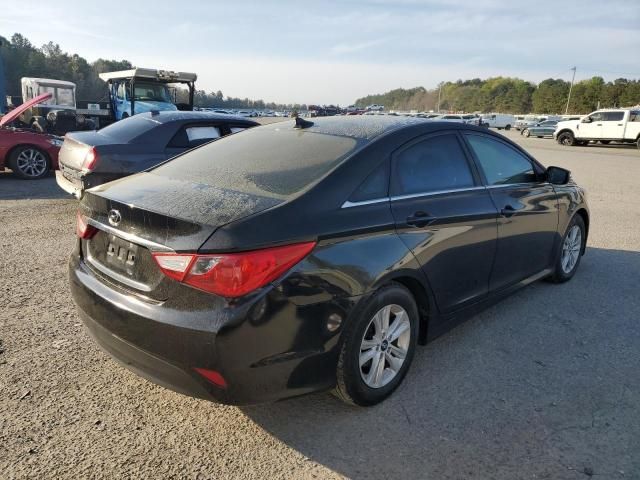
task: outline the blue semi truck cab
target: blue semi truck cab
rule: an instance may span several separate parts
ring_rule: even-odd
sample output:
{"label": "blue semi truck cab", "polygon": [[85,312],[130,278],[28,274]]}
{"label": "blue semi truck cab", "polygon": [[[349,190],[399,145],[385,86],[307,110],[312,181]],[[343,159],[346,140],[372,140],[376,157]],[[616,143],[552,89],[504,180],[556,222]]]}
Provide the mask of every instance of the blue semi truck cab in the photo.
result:
{"label": "blue semi truck cab", "polygon": [[[108,84],[110,109],[113,115],[113,120],[120,120],[138,113],[154,111],[193,110],[196,73],[180,72],[142,68],[134,68],[129,70],[102,73],[98,76]],[[177,88],[181,85],[187,86],[188,100],[180,102]]]}

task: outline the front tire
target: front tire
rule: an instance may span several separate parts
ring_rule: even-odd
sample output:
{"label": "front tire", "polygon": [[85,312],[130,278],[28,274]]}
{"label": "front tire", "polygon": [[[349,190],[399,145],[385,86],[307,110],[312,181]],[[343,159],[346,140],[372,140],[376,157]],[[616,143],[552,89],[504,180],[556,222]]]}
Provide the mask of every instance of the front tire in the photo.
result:
{"label": "front tire", "polygon": [[374,293],[368,300],[365,306],[351,321],[343,333],[343,339],[336,373],[337,385],[333,393],[345,403],[361,406],[371,406],[383,401],[399,386],[408,370],[414,355],[417,342],[419,318],[418,308],[412,294],[400,284],[390,284]]}
{"label": "front tire", "polygon": [[586,238],[586,230],[583,218],[577,214],[571,220],[563,237],[560,249],[551,280],[556,283],[562,283],[571,279],[576,272],[579,266],[581,258],[585,248]]}
{"label": "front tire", "polygon": [[505,128],[505,130],[509,131],[511,129],[511,125],[506,125]]}
{"label": "front tire", "polygon": [[8,165],[16,176],[21,179],[32,180],[43,178],[48,174],[51,167],[51,163],[47,153],[37,147],[28,145],[16,148],[11,154],[9,158]]}
{"label": "front tire", "polygon": [[530,138],[530,133],[529,129],[524,129],[522,133],[523,136],[528,138],[529,136]]}
{"label": "front tire", "polygon": [[574,136],[571,132],[567,131],[559,134],[557,138],[557,142],[562,145],[565,146],[572,146],[576,144],[576,142]]}

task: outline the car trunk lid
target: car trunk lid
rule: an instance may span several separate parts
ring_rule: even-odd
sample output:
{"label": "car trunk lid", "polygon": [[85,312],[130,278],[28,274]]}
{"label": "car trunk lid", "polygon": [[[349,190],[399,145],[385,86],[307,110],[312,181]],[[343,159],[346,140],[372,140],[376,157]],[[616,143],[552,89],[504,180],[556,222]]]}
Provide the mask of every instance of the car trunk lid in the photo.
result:
{"label": "car trunk lid", "polygon": [[64,138],[64,142],[59,152],[59,163],[63,164],[66,169],[81,170],[87,154],[92,148],[104,145],[113,144],[113,139],[95,130],[90,132],[77,132],[67,133]]}
{"label": "car trunk lid", "polygon": [[146,173],[142,173],[97,187],[85,194],[79,210],[98,231],[91,239],[82,240],[83,255],[87,263],[97,274],[122,287],[156,300],[166,300],[168,279],[163,275],[152,257],[152,252],[196,252],[218,227],[228,223],[277,205],[279,200],[234,192],[224,192],[216,187],[175,180]]}

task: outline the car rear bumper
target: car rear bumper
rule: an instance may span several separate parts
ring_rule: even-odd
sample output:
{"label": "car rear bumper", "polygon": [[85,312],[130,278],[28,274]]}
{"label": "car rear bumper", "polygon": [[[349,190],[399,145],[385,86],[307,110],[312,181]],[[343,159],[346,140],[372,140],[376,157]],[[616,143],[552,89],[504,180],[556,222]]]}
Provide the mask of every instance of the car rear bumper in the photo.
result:
{"label": "car rear bumper", "polygon": [[70,181],[66,178],[61,170],[56,170],[55,172],[57,185],[68,193],[79,199],[82,197],[83,189]]}
{"label": "car rear bumper", "polygon": [[[338,305],[334,299],[311,305],[295,305],[274,288],[231,312],[226,311],[221,321],[219,311],[199,311],[181,315],[163,302],[150,302],[107,284],[96,276],[79,255],[73,253],[69,269],[71,292],[83,321],[99,345],[123,365],[151,381],[183,394],[228,404],[256,404],[328,389],[335,385],[335,371],[338,355],[338,334],[322,333],[323,313],[353,306],[353,298]],[[217,387],[195,371],[196,367],[217,371],[227,382],[226,388]],[[256,322],[255,315],[256,309],[268,313]]]}

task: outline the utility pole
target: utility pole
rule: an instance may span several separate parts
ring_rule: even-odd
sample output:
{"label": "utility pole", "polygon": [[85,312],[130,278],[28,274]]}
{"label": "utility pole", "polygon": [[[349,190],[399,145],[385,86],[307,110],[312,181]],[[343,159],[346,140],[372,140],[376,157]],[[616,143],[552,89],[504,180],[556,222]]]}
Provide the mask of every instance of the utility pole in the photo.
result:
{"label": "utility pole", "polygon": [[440,113],[440,106],[441,92],[442,82],[440,82],[438,86],[438,93],[437,110],[436,108],[437,113]]}
{"label": "utility pole", "polygon": [[565,111],[565,115],[567,115],[571,96],[572,88],[574,83],[576,72],[576,68],[575,66],[570,70],[573,70],[573,74],[569,92]]}

